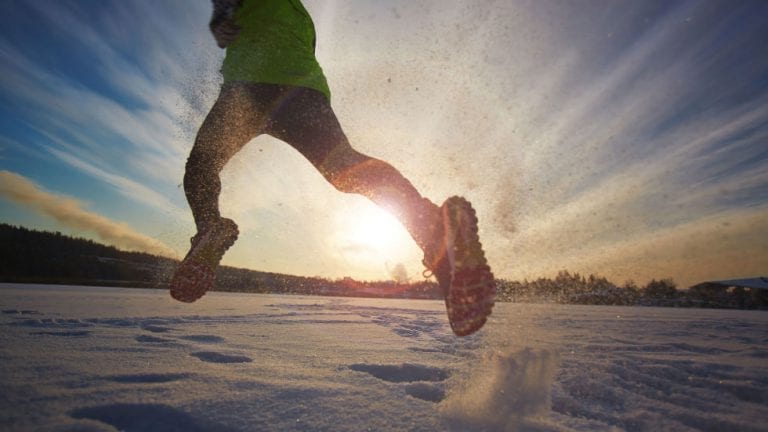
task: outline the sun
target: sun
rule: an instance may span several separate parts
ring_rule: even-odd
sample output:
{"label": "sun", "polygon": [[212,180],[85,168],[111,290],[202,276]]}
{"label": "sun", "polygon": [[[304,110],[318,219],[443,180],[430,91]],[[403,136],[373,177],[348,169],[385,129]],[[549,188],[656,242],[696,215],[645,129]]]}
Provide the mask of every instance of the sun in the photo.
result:
{"label": "sun", "polygon": [[398,244],[403,242],[403,238],[407,233],[402,225],[394,216],[387,212],[374,206],[369,206],[365,205],[356,210],[355,214],[350,220],[350,224],[348,227],[348,239],[359,245],[382,253],[391,252],[397,249]]}
{"label": "sun", "polygon": [[344,208],[337,213],[335,232],[333,240],[334,252],[345,264],[344,272],[363,279],[378,280],[392,277],[391,271],[399,264],[409,273],[417,272],[423,254],[405,228],[394,215],[365,199],[351,199]]}
{"label": "sun", "polygon": [[346,258],[356,261],[368,261],[381,263],[388,262],[397,262],[408,259],[413,253],[413,249],[417,247],[407,231],[394,215],[366,200],[356,200],[338,214],[336,232],[336,241]]}

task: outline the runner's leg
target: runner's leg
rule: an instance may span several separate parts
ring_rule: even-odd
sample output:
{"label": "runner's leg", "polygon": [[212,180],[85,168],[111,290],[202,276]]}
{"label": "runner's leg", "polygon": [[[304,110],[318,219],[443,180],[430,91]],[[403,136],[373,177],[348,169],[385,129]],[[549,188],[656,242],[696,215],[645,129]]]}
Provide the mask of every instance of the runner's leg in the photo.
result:
{"label": "runner's leg", "polygon": [[219,206],[219,197],[221,190],[220,173],[230,158],[252,139],[259,135],[264,129],[266,116],[248,85],[243,83],[227,83],[222,86],[220,95],[201,126],[186,164],[186,170],[184,178],[184,187],[186,196],[194,217],[198,232],[202,232],[209,223],[217,221],[220,217]]}
{"label": "runner's leg", "polygon": [[287,87],[280,104],[273,113],[267,133],[290,144],[306,157],[333,186],[343,192],[361,194],[394,214],[401,221],[417,243],[422,249],[432,246],[436,225],[440,220],[438,207],[422,196],[402,174],[388,163],[365,155],[353,149],[344,133],[328,100],[320,91],[299,87]]}

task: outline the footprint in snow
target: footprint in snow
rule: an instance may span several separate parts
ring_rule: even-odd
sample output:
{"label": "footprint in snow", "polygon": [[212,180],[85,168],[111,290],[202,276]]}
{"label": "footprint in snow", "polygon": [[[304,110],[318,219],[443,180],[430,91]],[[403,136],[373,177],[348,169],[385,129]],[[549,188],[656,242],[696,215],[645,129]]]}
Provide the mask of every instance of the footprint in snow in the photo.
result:
{"label": "footprint in snow", "polygon": [[179,373],[153,374],[134,374],[116,375],[105,377],[106,380],[115,382],[128,384],[135,383],[141,384],[152,383],[163,383],[176,381],[188,378],[191,374]]}
{"label": "footprint in snow", "polygon": [[167,327],[156,325],[148,324],[150,325],[144,325],[141,329],[154,333],[164,333],[169,332],[174,330],[174,329]]}
{"label": "footprint in snow", "polygon": [[118,403],[79,408],[72,411],[68,414],[75,419],[90,419],[110,425],[118,430],[143,431],[177,431],[194,432],[217,431],[227,432],[233,430],[223,425],[219,424],[207,419],[202,415],[191,414],[168,405],[156,404],[137,404]]}
{"label": "footprint in snow", "polygon": [[430,402],[436,403],[442,401],[445,396],[445,391],[442,384],[449,376],[448,372],[444,369],[423,365],[406,363],[401,365],[387,365],[355,364],[348,366],[353,370],[360,372],[364,372],[384,381],[395,383],[408,383],[405,387],[405,392],[412,397]]}
{"label": "footprint in snow", "polygon": [[11,309],[2,310],[3,315],[4,314],[17,315],[38,315],[41,313],[40,312],[33,310],[25,310]]}
{"label": "footprint in snow", "polygon": [[186,336],[181,336],[178,338],[185,340],[194,342],[205,343],[221,343],[226,340],[222,337],[214,335],[188,335]]}
{"label": "footprint in snow", "polygon": [[402,326],[392,329],[392,331],[400,336],[405,337],[413,338],[417,337],[421,335],[421,333],[418,329],[406,327],[407,326]]}
{"label": "footprint in snow", "polygon": [[37,332],[33,332],[29,335],[41,335],[61,337],[70,338],[79,338],[86,337],[90,336],[91,332],[89,331],[41,331]]}
{"label": "footprint in snow", "polygon": [[201,352],[194,352],[189,355],[191,355],[198,358],[203,361],[211,363],[246,363],[251,362],[254,360],[245,356],[228,354],[210,351],[203,351]]}
{"label": "footprint in snow", "polygon": [[439,403],[445,398],[445,390],[442,385],[420,382],[408,384],[405,388],[405,392],[412,397],[430,402]]}
{"label": "footprint in snow", "polygon": [[149,335],[140,335],[135,337],[136,342],[151,344],[173,344],[176,342],[171,339],[158,337]]}
{"label": "footprint in snow", "polygon": [[405,363],[401,365],[354,364],[349,366],[352,370],[369,373],[371,375],[382,380],[395,383],[420,381],[437,382],[443,381],[447,379],[449,375],[446,370],[434,367],[417,364]]}

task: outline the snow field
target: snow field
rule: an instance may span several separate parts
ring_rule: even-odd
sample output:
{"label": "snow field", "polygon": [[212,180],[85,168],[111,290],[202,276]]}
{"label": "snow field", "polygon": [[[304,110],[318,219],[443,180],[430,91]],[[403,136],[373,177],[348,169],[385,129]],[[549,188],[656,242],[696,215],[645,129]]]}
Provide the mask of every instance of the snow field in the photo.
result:
{"label": "snow field", "polygon": [[262,430],[312,431],[409,430],[559,431],[564,430],[766,430],[768,369],[768,314],[762,312],[512,304],[498,304],[487,327],[477,335],[460,339],[451,334],[441,302],[211,293],[192,305],[173,302],[165,292],[151,290],[17,285],[0,284],[0,430],[161,431],[239,431]]}

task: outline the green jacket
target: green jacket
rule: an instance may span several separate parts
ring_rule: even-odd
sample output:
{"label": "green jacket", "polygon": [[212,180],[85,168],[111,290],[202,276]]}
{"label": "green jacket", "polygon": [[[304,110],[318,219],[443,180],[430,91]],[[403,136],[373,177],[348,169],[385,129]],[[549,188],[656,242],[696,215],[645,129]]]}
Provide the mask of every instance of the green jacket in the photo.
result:
{"label": "green jacket", "polygon": [[310,16],[299,0],[245,0],[235,14],[235,21],[241,30],[236,40],[227,47],[225,59],[222,68],[224,82],[245,81],[306,87],[318,90],[330,98],[330,91],[325,77],[315,55],[315,28]]}

